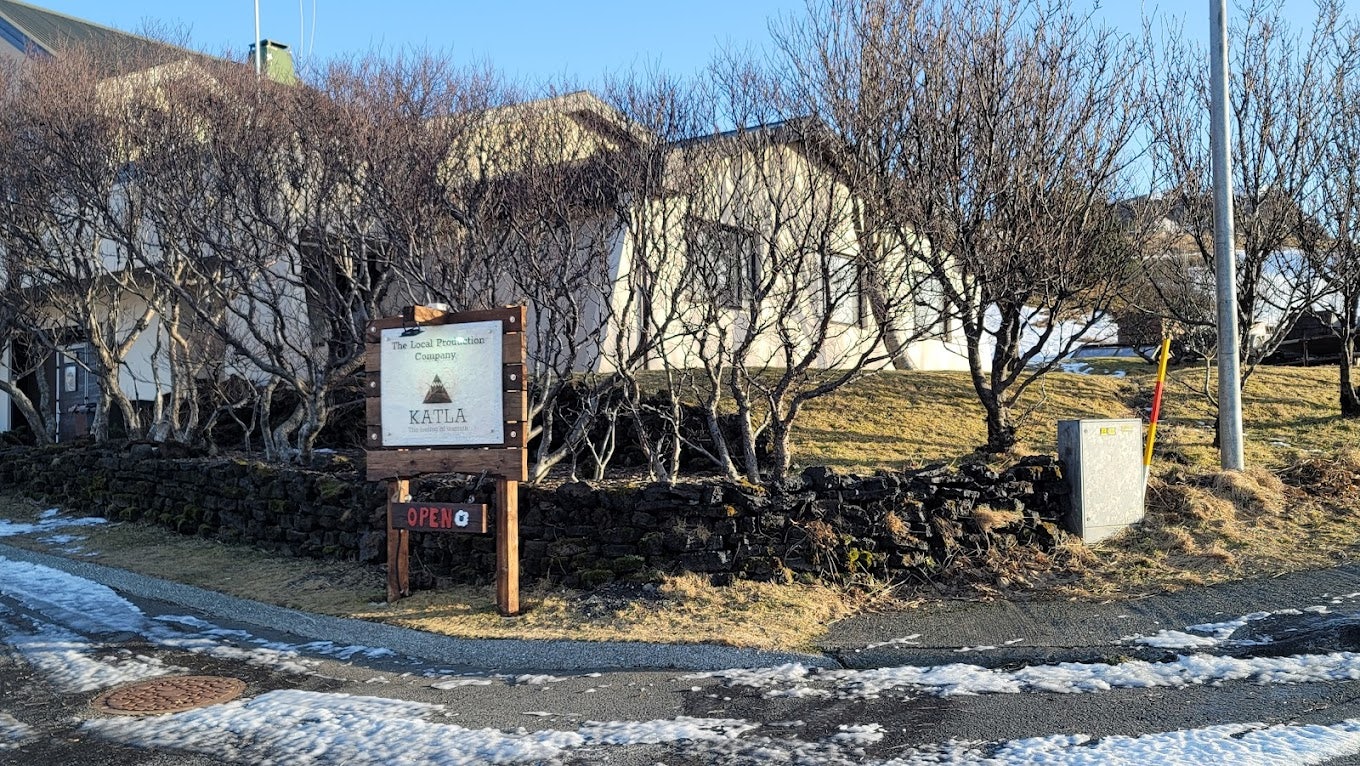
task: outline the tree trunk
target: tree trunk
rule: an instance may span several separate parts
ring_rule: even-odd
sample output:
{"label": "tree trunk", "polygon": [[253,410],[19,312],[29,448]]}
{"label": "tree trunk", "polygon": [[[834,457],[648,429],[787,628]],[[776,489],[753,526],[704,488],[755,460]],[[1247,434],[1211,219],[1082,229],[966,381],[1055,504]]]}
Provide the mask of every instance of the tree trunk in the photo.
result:
{"label": "tree trunk", "polygon": [[769,475],[769,479],[774,482],[783,481],[787,476],[791,463],[791,454],[790,445],[791,429],[788,424],[783,423],[776,419],[771,424],[771,459]]}
{"label": "tree trunk", "polygon": [[1008,407],[1003,404],[994,393],[981,399],[986,413],[986,422],[988,434],[986,443],[980,450],[992,454],[1007,454],[1013,450],[1017,442],[1016,427],[1013,421]]}
{"label": "tree trunk", "polygon": [[1360,418],[1360,395],[1358,395],[1353,383],[1354,349],[1354,341],[1353,334],[1347,330],[1342,332],[1342,352],[1339,364],[1340,372],[1339,401],[1342,416],[1348,418]]}
{"label": "tree trunk", "polygon": [[711,401],[705,412],[705,417],[711,440],[713,444],[713,455],[717,468],[723,472],[728,479],[737,480],[741,477],[732,459],[716,408],[716,403]]}
{"label": "tree trunk", "polygon": [[40,446],[50,444],[52,440],[49,427],[45,419],[41,415],[38,408],[27,395],[10,381],[0,380],[0,391],[9,395],[13,403],[28,424],[34,435],[36,444]]}

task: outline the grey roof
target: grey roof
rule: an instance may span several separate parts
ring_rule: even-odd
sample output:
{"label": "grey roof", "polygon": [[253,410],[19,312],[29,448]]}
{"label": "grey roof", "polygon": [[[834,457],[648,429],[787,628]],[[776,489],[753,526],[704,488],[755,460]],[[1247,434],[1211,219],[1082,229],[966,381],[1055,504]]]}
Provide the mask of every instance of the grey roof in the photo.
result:
{"label": "grey roof", "polygon": [[94,51],[100,65],[109,75],[124,74],[196,55],[182,48],[15,0],[0,0],[0,47],[10,56],[38,51],[58,56],[62,51],[85,47]]}

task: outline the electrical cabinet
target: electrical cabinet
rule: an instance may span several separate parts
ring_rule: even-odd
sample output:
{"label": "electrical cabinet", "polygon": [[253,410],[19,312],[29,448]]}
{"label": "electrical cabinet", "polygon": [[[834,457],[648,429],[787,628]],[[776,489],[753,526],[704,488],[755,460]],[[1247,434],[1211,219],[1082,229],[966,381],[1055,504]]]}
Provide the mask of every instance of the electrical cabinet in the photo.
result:
{"label": "electrical cabinet", "polygon": [[1071,493],[1071,502],[1065,526],[1088,544],[1097,542],[1143,520],[1145,479],[1142,460],[1143,424],[1140,419],[1084,419],[1058,421],[1058,452]]}

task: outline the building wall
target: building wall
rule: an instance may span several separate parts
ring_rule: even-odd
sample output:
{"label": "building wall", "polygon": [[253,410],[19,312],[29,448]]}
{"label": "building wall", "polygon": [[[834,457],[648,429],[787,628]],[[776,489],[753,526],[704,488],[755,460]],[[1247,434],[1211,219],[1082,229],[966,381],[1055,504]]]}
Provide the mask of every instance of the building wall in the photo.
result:
{"label": "building wall", "polygon": [[[676,171],[676,186],[700,190],[688,195],[677,194],[635,202],[631,225],[617,251],[613,315],[621,320],[611,329],[605,345],[610,349],[621,335],[627,340],[635,338],[648,315],[654,327],[669,321],[681,330],[649,361],[648,368],[702,366],[702,355],[724,343],[728,349],[747,338],[753,327],[757,334],[744,361],[749,366],[787,367],[791,351],[795,360],[812,346],[797,339],[814,337],[825,310],[818,286],[805,282],[777,281],[772,299],[760,307],[754,324],[744,308],[720,309],[717,323],[705,323],[703,319],[712,299],[684,273],[687,259],[686,221],[695,218],[752,231],[762,252],[771,246],[786,253],[804,244],[798,232],[820,228],[831,251],[852,260],[858,257],[858,244],[853,227],[854,207],[848,191],[796,151],[778,146],[763,158],[767,165],[752,173],[750,163],[717,155]],[[875,339],[879,331],[861,288],[857,321],[832,323],[813,366],[821,369],[853,366],[867,349],[878,359],[870,368],[891,367],[886,346]],[[961,341],[956,337],[917,341],[906,349],[907,357],[916,369],[967,369]],[[646,315],[633,286],[648,279],[656,282],[650,314]],[[788,348],[771,324],[780,321],[793,341]],[[606,353],[595,370],[608,371],[618,362]],[[774,201],[758,187],[766,184],[786,198]],[[785,219],[778,231],[773,228],[776,206]],[[795,200],[806,200],[806,210]]]}

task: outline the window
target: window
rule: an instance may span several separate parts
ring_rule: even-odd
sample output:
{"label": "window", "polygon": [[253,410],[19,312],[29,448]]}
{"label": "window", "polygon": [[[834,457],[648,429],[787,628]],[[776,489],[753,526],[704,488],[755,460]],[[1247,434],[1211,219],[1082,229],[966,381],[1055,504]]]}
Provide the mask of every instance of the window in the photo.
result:
{"label": "window", "polygon": [[923,336],[936,330],[941,313],[926,301],[929,295],[916,299],[913,305],[913,329],[915,333]]}
{"label": "window", "polygon": [[849,257],[841,255],[829,255],[826,260],[827,309],[831,321],[842,324],[860,324],[862,315],[862,299],[859,270],[856,263]]}
{"label": "window", "polygon": [[691,288],[709,296],[722,308],[742,308],[755,296],[758,281],[758,259],[755,233],[741,228],[691,217],[688,222],[686,235]]}

